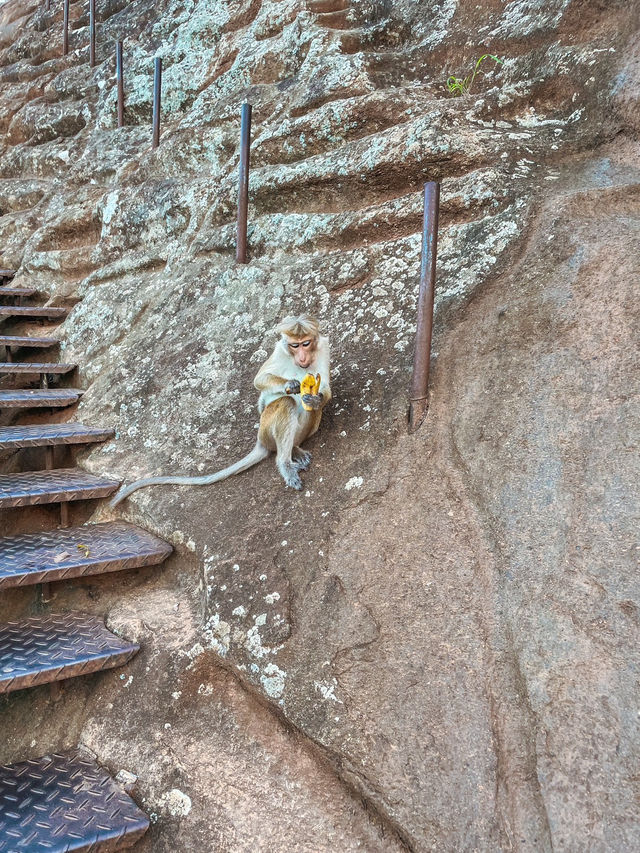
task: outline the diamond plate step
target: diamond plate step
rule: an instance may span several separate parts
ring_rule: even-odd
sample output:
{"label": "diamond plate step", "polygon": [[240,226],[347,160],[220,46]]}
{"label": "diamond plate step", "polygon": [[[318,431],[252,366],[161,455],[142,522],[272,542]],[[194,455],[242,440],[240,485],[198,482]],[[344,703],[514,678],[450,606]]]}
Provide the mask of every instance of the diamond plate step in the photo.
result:
{"label": "diamond plate step", "polygon": [[18,507],[107,497],[116,491],[121,481],[94,474],[80,469],[70,468],[39,471],[31,471],[0,475],[0,508]]}
{"label": "diamond plate step", "polygon": [[68,315],[69,309],[62,307],[55,307],[7,306],[0,306],[0,316],[5,318],[12,317],[42,318],[57,319],[63,319]]}
{"label": "diamond plate step", "polygon": [[91,575],[158,564],[164,561],[172,552],[172,546],[144,530],[126,522],[116,521],[40,533],[0,538],[0,589]]}
{"label": "diamond plate step", "polygon": [[56,338],[48,337],[22,336],[0,336],[0,346],[9,347],[41,347],[46,348],[58,345],[60,341]]}
{"label": "diamond plate step", "polygon": [[33,617],[23,621],[0,624],[0,694],[87,674],[123,665],[134,656],[139,649],[139,645],[121,639],[108,630],[101,619],[94,616],[77,613]]}
{"label": "diamond plate step", "polygon": [[41,374],[64,375],[74,370],[77,366],[76,364],[23,362],[0,362],[0,374]]}
{"label": "diamond plate step", "polygon": [[2,286],[0,289],[0,297],[29,297],[35,295],[38,291],[34,288],[17,288],[6,286]]}
{"label": "diamond plate step", "polygon": [[149,825],[149,820],[130,797],[120,789],[107,772],[82,753],[76,751],[71,753],[46,755],[42,758],[0,767],[0,853],[35,853],[39,851],[46,853],[108,853],[130,847],[143,836]]}
{"label": "diamond plate step", "polygon": [[71,405],[78,401],[84,391],[77,389],[13,389],[9,390],[0,390],[0,408],[24,408],[47,407],[63,407]]}
{"label": "diamond plate step", "polygon": [[116,432],[112,429],[91,427],[75,422],[27,426],[20,426],[0,427],[0,451],[30,447],[83,444],[103,441],[113,437]]}

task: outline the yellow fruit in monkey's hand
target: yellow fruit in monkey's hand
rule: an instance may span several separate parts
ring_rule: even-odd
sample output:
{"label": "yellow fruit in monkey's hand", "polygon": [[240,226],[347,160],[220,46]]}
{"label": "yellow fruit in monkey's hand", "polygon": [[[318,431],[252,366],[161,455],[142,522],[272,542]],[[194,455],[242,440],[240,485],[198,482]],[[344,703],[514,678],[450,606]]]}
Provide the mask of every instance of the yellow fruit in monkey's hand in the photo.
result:
{"label": "yellow fruit in monkey's hand", "polygon": [[[300,385],[300,391],[301,397],[307,394],[316,395],[319,390],[321,378],[319,373],[314,376],[313,374],[307,374],[301,382]],[[302,402],[303,408],[308,411],[312,411],[311,407]]]}

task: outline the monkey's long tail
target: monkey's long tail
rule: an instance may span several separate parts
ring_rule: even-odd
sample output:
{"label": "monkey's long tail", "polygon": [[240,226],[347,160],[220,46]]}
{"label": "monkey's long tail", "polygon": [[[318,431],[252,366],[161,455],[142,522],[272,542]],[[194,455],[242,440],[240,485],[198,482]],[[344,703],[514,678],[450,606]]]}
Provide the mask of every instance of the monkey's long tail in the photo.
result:
{"label": "monkey's long tail", "polygon": [[243,472],[268,457],[269,452],[262,444],[257,443],[253,450],[237,462],[213,474],[200,476],[161,476],[141,479],[121,488],[112,499],[109,505],[113,508],[133,492],[141,488],[153,485],[171,484],[180,485],[209,485],[225,479],[235,474]]}

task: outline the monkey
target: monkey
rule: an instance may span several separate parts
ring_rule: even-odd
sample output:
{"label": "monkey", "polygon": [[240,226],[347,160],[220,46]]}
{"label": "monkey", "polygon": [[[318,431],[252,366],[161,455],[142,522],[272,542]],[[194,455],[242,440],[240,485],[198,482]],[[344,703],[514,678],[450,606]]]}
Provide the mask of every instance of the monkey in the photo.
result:
{"label": "monkey", "polygon": [[[172,484],[179,485],[207,485],[215,483],[253,467],[272,453],[276,453],[276,466],[287,487],[299,490],[303,487],[300,472],[309,469],[311,454],[299,446],[319,429],[323,409],[331,399],[330,376],[330,348],[328,338],[320,334],[318,320],[307,315],[286,317],[274,330],[279,337],[272,354],[260,368],[254,380],[254,386],[260,393],[258,403],[260,419],[257,441],[252,451],[235,463],[213,474],[200,476],[161,476],[141,479],[121,488],[110,502],[110,506],[114,507],[135,490],[152,485]],[[308,373],[320,374],[320,385],[316,394],[301,394],[300,383]]]}

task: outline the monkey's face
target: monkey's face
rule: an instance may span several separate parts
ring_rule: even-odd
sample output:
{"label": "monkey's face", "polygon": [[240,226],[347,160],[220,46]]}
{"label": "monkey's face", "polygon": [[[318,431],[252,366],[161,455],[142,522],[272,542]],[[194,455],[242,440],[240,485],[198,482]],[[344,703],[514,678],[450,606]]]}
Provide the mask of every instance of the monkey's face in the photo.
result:
{"label": "monkey's face", "polygon": [[310,367],[314,360],[316,349],[316,339],[308,337],[301,338],[287,338],[286,341],[288,351],[297,366],[301,368],[306,369]]}

